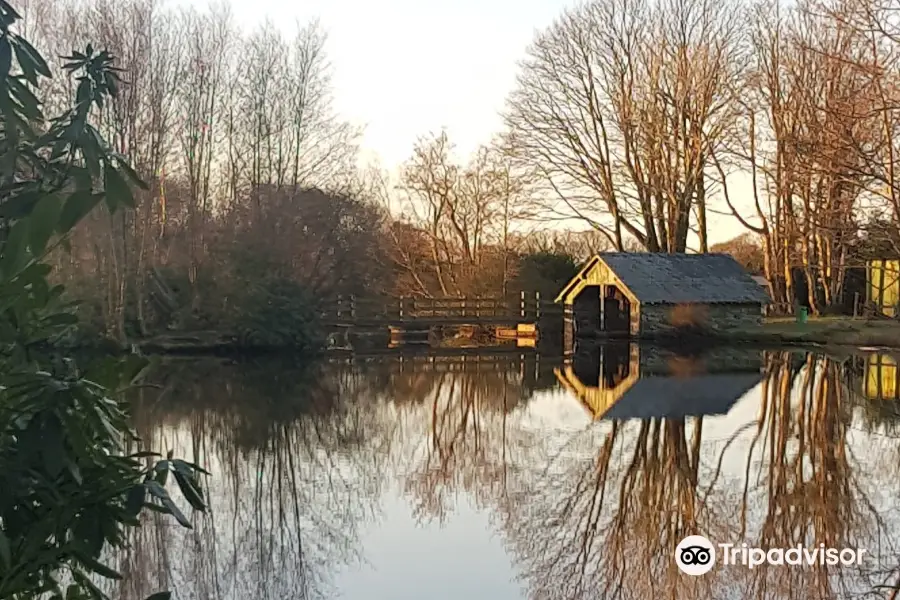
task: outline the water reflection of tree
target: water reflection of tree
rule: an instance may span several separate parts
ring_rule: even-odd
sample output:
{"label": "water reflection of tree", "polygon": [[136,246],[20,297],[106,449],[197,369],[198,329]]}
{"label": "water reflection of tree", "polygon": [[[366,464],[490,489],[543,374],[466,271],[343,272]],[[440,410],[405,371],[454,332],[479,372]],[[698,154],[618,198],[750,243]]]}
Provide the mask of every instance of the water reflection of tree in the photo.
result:
{"label": "water reflection of tree", "polygon": [[[853,396],[844,365],[823,357],[767,352],[757,417],[722,440],[709,433],[718,420],[692,418],[600,423],[571,435],[528,425],[524,400],[532,395],[530,380],[515,362],[492,371],[398,372],[381,366],[257,367],[190,367],[160,380],[164,394],[145,393],[135,410],[139,429],[158,446],[172,446],[214,471],[211,513],[186,535],[150,518],[123,564],[129,575],[118,592],[120,598],[140,598],[168,584],[182,589],[187,598],[300,598],[328,596],[328,575],[335,566],[358,558],[357,535],[363,517],[374,510],[371,500],[395,474],[403,480],[421,518],[442,518],[462,491],[492,513],[507,539],[519,571],[534,599],[729,598],[845,598],[854,590],[868,590],[888,574],[830,567],[719,569],[700,579],[681,575],[671,555],[681,537],[698,532],[718,541],[746,542],[752,546],[843,545],[883,549],[897,535],[876,514],[876,501],[865,485],[872,473],[851,450]],[[896,466],[876,480],[895,482]]]}
{"label": "water reflection of tree", "polygon": [[405,398],[397,393],[404,388],[415,392],[407,398],[428,403],[430,415],[422,446],[412,450],[413,458],[412,467],[405,480],[406,491],[413,499],[416,518],[444,520],[456,491],[465,490],[479,506],[493,505],[497,499],[505,496],[511,446],[508,424],[509,414],[531,396],[530,382],[539,378],[526,378],[519,362],[511,361],[489,371],[465,370],[448,373],[430,373],[397,377],[393,390],[397,398]]}
{"label": "water reflection of tree", "polygon": [[[572,443],[595,447],[593,460],[584,459],[580,452],[562,452],[543,460],[551,462],[549,469],[531,473],[517,496],[503,505],[508,508],[506,530],[533,598],[644,598],[648,597],[777,598],[845,598],[854,590],[864,592],[880,581],[870,562],[868,572],[826,565],[798,568],[718,569],[705,578],[681,576],[671,555],[682,536],[700,532],[714,540],[742,542],[759,547],[815,546],[876,548],[876,539],[889,537],[858,480],[859,464],[851,464],[848,437],[853,400],[843,365],[820,356],[797,357],[788,353],[767,354],[759,417],[748,445],[746,481],[742,495],[740,480],[721,473],[722,456],[747,429],[741,427],[724,445],[702,444],[702,424],[694,420],[655,419],[637,422],[603,424],[580,434]],[[753,466],[762,471],[754,479]]]}
{"label": "water reflection of tree", "polygon": [[[840,363],[821,355],[807,354],[804,358],[788,352],[771,352],[766,355],[766,375],[762,389],[759,419],[747,461],[742,518],[742,532],[748,529],[748,512],[753,506],[753,491],[762,492],[759,499],[764,505],[763,519],[753,544],[764,548],[824,545],[835,548],[874,548],[881,532],[879,518],[859,481],[859,466],[851,464],[848,436],[856,403],[850,372]],[[872,586],[859,569],[818,565],[804,568],[761,567],[753,571],[743,591],[744,596],[761,598],[782,597],[841,598]],[[755,479],[751,473],[755,461],[759,467]],[[757,455],[752,450],[758,445],[762,447]]]}
{"label": "water reflection of tree", "polygon": [[153,440],[155,446],[177,447],[216,474],[210,480],[210,512],[195,519],[195,530],[183,535],[151,516],[132,542],[133,549],[120,561],[128,576],[117,592],[119,598],[142,598],[165,585],[173,587],[187,598],[329,598],[328,581],[334,570],[358,557],[357,539],[362,519],[374,510],[372,503],[378,496],[381,455],[367,441],[359,396],[371,396],[367,377],[356,370],[328,363],[300,369],[282,364],[243,365],[239,368],[193,362],[163,371],[163,392],[136,402],[135,419],[144,436]]}
{"label": "water reflection of tree", "polygon": [[717,532],[719,516],[700,505],[697,485],[702,431],[697,423],[687,424],[684,419],[655,419],[638,422],[611,422],[604,432],[585,431],[572,444],[580,445],[590,438],[598,448],[594,460],[583,460],[574,452],[554,461],[553,476],[545,476],[517,498],[507,526],[525,579],[535,598],[618,598],[679,597],[704,589],[704,579],[690,580],[680,577],[671,552],[683,536],[699,532]]}

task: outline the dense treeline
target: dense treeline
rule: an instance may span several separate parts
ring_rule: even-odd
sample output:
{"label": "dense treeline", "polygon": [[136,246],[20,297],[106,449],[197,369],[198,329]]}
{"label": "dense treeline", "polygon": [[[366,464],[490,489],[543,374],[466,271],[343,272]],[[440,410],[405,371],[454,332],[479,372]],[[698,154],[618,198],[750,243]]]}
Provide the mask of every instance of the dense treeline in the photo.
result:
{"label": "dense treeline", "polygon": [[[534,274],[528,288],[552,291],[575,269],[575,261],[595,250],[595,235],[522,235],[514,230],[522,190],[498,151],[483,151],[470,165],[455,165],[446,135],[421,142],[398,182],[389,182],[382,173],[357,169],[358,131],[333,111],[324,33],[314,22],[287,38],[268,25],[243,34],[224,4],[205,11],[171,9],[154,0],[106,1],[43,0],[25,4],[28,27],[39,48],[52,57],[89,41],[112,52],[127,75],[120,94],[95,117],[96,126],[150,184],[133,210],[112,215],[100,205],[69,239],[70,251],[57,253],[57,273],[80,300],[97,331],[120,340],[170,329],[239,328],[252,311],[276,298],[283,307],[300,307],[337,295],[355,293],[422,295],[497,294],[512,291],[523,251],[539,255],[523,271]],[[64,101],[69,83],[58,78],[46,90],[49,105]],[[398,197],[412,201],[402,218],[386,209]],[[555,266],[548,282],[542,278],[546,265]],[[437,197],[436,185],[448,187]]]}
{"label": "dense treeline", "polygon": [[[336,293],[377,277],[381,256],[372,240],[382,215],[350,194],[357,132],[332,113],[322,31],[313,23],[289,39],[271,34],[266,27],[241,37],[225,6],[203,12],[171,10],[154,1],[37,2],[29,5],[27,19],[40,48],[52,56],[89,40],[115,55],[128,80],[117,99],[105,107],[96,124],[116,150],[130,157],[136,170],[152,184],[133,211],[113,216],[100,207],[71,239],[71,253],[59,253],[60,271],[72,290],[85,301],[99,329],[119,339],[165,326],[192,327],[242,316],[245,307],[257,301],[260,291]],[[66,90],[51,89],[51,103]]]}
{"label": "dense treeline", "polygon": [[[203,11],[173,8],[157,0],[33,0],[25,3],[29,33],[50,57],[89,41],[112,51],[127,75],[121,94],[96,117],[96,126],[150,184],[134,210],[112,216],[101,205],[71,238],[71,252],[57,254],[60,276],[83,301],[97,329],[120,340],[167,329],[236,326],[265,298],[280,297],[287,307],[341,294],[494,295],[528,289],[553,294],[586,255],[601,249],[678,252],[710,250],[709,214],[733,213],[750,232],[742,241],[759,248],[757,267],[770,280],[775,301],[789,307],[796,300],[799,275],[817,291],[808,300],[815,312],[842,302],[846,271],[872,254],[884,256],[900,250],[900,190],[895,179],[898,43],[892,0],[801,1],[788,8],[773,2],[727,2],[623,0],[583,3],[567,10],[531,44],[504,114],[505,128],[492,143],[460,161],[446,132],[422,137],[398,174],[358,168],[359,131],[333,110],[324,29],[312,22],[286,37],[270,24],[246,31],[223,3]],[[591,231],[585,234],[534,233],[561,218],[578,220]],[[61,78],[47,88],[48,104],[61,103],[69,90]]]}

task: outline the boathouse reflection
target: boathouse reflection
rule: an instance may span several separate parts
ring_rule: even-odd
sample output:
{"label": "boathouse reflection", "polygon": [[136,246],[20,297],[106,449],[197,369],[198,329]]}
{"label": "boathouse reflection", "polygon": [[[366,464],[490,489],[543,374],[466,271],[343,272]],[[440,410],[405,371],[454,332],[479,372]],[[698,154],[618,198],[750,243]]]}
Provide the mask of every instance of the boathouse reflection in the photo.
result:
{"label": "boathouse reflection", "polygon": [[595,420],[619,420],[697,416],[726,414],[741,397],[762,381],[762,353],[751,350],[730,349],[693,356],[681,355],[672,351],[629,343],[584,346],[555,373],[561,385],[578,398]]}

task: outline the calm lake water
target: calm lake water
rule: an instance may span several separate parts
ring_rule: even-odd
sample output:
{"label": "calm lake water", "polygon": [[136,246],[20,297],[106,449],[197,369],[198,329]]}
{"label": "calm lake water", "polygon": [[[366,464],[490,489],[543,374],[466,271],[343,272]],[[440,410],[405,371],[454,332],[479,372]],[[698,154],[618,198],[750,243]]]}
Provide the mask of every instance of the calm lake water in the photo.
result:
{"label": "calm lake water", "polygon": [[[307,366],[280,361],[172,360],[154,376],[162,390],[143,389],[134,404],[139,433],[156,449],[170,450],[209,469],[210,512],[194,517],[195,529],[183,530],[172,520],[151,513],[128,552],[114,558],[126,581],[104,585],[116,599],[140,600],[163,588],[184,599],[506,600],[696,598],[822,598],[889,597],[876,586],[896,583],[900,574],[900,420],[897,416],[896,362],[888,355],[834,360],[816,354],[725,349],[703,356],[680,356],[651,348],[620,346],[585,349],[573,363],[521,354],[472,357],[340,359]],[[721,566],[698,578],[681,574],[673,559],[674,548],[684,536],[697,533],[715,541],[769,548],[795,545],[865,548],[861,566]]]}

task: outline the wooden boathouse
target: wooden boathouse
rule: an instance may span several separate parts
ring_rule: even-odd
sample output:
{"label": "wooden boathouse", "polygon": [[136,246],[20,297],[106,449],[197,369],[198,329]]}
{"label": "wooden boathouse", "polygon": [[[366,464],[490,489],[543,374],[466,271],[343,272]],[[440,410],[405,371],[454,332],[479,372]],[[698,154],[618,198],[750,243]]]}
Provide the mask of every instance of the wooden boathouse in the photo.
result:
{"label": "wooden boathouse", "polygon": [[727,254],[616,253],[599,254],[590,259],[575,277],[564,287],[555,300],[565,307],[565,343],[567,347],[578,337],[650,337],[689,326],[719,331],[729,329],[758,327],[761,323],[765,306],[769,301],[769,293],[740,264]]}

